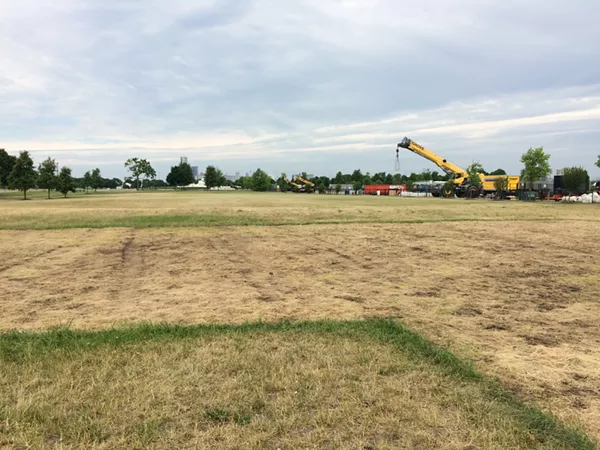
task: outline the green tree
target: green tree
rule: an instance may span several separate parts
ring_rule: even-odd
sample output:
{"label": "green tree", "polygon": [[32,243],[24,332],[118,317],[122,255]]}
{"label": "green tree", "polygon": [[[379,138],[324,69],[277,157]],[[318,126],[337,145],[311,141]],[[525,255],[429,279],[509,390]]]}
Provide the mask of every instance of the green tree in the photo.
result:
{"label": "green tree", "polygon": [[102,183],[102,179],[101,172],[99,168],[95,168],[91,173],[90,178],[90,187],[94,188],[95,193],[99,187],[101,187]]}
{"label": "green tree", "polygon": [[363,177],[362,173],[360,169],[357,169],[356,171],[355,169],[351,176],[351,181],[354,182],[361,182],[362,184]]}
{"label": "green tree", "polygon": [[92,186],[92,176],[90,171],[88,171],[84,174],[83,181],[83,187],[87,194],[88,188]]}
{"label": "green tree", "polygon": [[341,190],[341,183],[340,185],[339,183],[335,185],[335,190],[336,194],[339,194]]}
{"label": "green tree", "polygon": [[218,169],[211,165],[206,168],[204,181],[206,186],[208,189],[221,186],[226,185],[226,180],[224,176],[222,170]]}
{"label": "green tree", "polygon": [[589,186],[589,177],[588,173],[584,168],[580,167],[571,167],[565,169],[563,177],[564,184],[570,194],[581,194],[588,190]]}
{"label": "green tree", "polygon": [[596,166],[600,168],[600,155],[598,155],[598,159],[596,163],[595,164]]}
{"label": "green tree", "polygon": [[359,181],[354,181],[352,185],[353,185],[353,189],[355,192],[356,193],[362,189],[363,185],[362,181],[358,180]]}
{"label": "green tree", "polygon": [[480,173],[485,173],[482,166],[479,162],[475,162],[468,166],[466,170],[468,174],[469,181],[473,186],[481,187],[482,181],[481,183]]}
{"label": "green tree", "polygon": [[393,184],[398,185],[402,184],[402,178],[401,174],[394,174],[392,177],[392,182],[389,184]]}
{"label": "green tree", "polygon": [[[101,188],[111,189],[115,189],[123,184],[121,180],[117,178],[108,179],[106,178],[102,178]],[[81,183],[78,183],[81,179],[75,179],[76,183],[81,186]],[[164,186],[164,184],[166,183],[162,182]]]}
{"label": "green tree", "polygon": [[43,189],[47,189],[47,198],[50,199],[50,194],[51,190],[56,188],[57,178],[57,164],[55,160],[49,157],[39,165],[38,170],[37,186]]}
{"label": "green tree", "polygon": [[318,185],[317,187],[319,194],[324,194],[326,189],[325,184],[321,181]]}
{"label": "green tree", "polygon": [[237,180],[235,184],[243,189],[244,189],[248,190],[252,188],[252,178],[247,176],[242,176]]}
{"label": "green tree", "polygon": [[385,172],[379,173],[375,173],[372,177],[367,171],[367,173],[363,179],[364,181],[367,177],[368,178],[364,183],[365,185],[370,184],[381,184],[385,182]]}
{"label": "green tree", "polygon": [[509,176],[500,176],[494,180],[494,187],[496,191],[496,194],[498,198],[503,199],[505,196],[508,189],[509,182],[508,177]]}
{"label": "green tree", "polygon": [[136,189],[139,190],[140,186],[140,178],[143,177],[150,179],[154,179],[156,176],[156,172],[147,159],[136,158],[129,158],[124,164],[126,168],[132,175],[136,183]]}
{"label": "green tree", "polygon": [[8,178],[13,169],[17,159],[17,157],[13,155],[9,155],[4,149],[0,149],[0,187],[5,188],[8,186]]}
{"label": "green tree", "polygon": [[142,183],[143,188],[149,187],[148,188],[152,187],[152,188],[156,189],[160,187],[164,187],[168,186],[168,182],[167,184],[164,180],[156,179],[154,180],[144,180]]}
{"label": "green tree", "polygon": [[175,165],[177,166],[172,166],[169,173],[166,178],[166,181],[169,186],[173,186],[176,187],[180,185],[179,182],[180,177],[179,170],[179,165]]}
{"label": "green tree", "polygon": [[270,176],[259,168],[252,174],[252,190],[255,191],[265,192],[271,190],[272,184],[272,180]]}
{"label": "green tree", "polygon": [[336,184],[342,184],[343,182],[343,175],[341,171],[339,171],[333,179],[332,182]]}
{"label": "green tree", "polygon": [[61,169],[57,179],[57,190],[63,194],[66,199],[68,192],[75,192],[75,188],[76,186],[75,181],[72,175],[71,168],[64,166]]}
{"label": "green tree", "polygon": [[172,166],[170,172],[166,178],[167,183],[172,186],[187,186],[195,182],[191,165],[185,162],[182,162],[178,165]]}
{"label": "green tree", "polygon": [[218,179],[218,186],[227,186],[228,184],[227,179],[224,174],[220,169],[217,169]]}
{"label": "green tree", "polygon": [[179,163],[179,186],[187,186],[196,182],[194,177],[192,168],[190,164],[186,162]]}
{"label": "green tree", "polygon": [[504,170],[499,168],[489,174],[490,175],[507,175],[507,174]]}
{"label": "green tree", "polygon": [[530,182],[532,188],[535,181],[541,180],[551,174],[551,167],[549,163],[550,155],[544,152],[542,146],[537,148],[531,148],[521,156],[521,161],[524,165],[521,175],[524,181]]}
{"label": "green tree", "polygon": [[289,189],[289,184],[287,181],[287,175],[283,172],[277,181],[277,185],[278,185],[281,192],[287,192]]}
{"label": "green tree", "polygon": [[28,199],[27,198],[26,194],[28,190],[36,186],[37,173],[36,173],[33,161],[27,151],[21,151],[8,178],[8,184],[10,188],[23,191],[24,195],[24,200]]}

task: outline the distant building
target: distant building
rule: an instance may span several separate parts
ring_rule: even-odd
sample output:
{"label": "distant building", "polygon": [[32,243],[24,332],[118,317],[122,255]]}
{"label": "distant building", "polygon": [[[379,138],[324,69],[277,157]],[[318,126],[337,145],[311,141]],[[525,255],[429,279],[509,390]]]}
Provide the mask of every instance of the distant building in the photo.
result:
{"label": "distant building", "polygon": [[188,161],[187,157],[180,157],[180,161],[181,165],[183,163],[188,163]]}
{"label": "distant building", "polygon": [[198,180],[199,176],[199,166],[192,166],[192,171],[194,178],[194,179]]}
{"label": "distant building", "polygon": [[[354,192],[353,185],[351,184],[340,184],[340,194],[353,194]],[[335,193],[336,189],[336,184],[330,184],[329,189],[329,193]]]}

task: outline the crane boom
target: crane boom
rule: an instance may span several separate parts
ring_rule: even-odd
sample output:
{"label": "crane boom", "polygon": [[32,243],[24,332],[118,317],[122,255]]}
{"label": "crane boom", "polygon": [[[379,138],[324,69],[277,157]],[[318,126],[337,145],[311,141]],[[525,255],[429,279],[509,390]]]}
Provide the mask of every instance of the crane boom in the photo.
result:
{"label": "crane boom", "polygon": [[398,148],[402,147],[411,151],[429,160],[435,164],[448,174],[452,174],[456,184],[461,184],[468,175],[467,171],[448,161],[444,158],[425,148],[410,139],[406,137],[398,144]]}
{"label": "crane boom", "polygon": [[303,187],[302,186],[298,184],[293,182],[290,180],[286,178],[285,181],[289,184],[295,187],[299,188]]}
{"label": "crane boom", "polygon": [[315,184],[305,179],[300,175],[298,175],[294,178],[297,180],[298,180],[306,185],[310,186],[311,187],[315,187]]}
{"label": "crane boom", "polygon": [[477,196],[481,193],[496,193],[496,188],[495,183],[498,178],[507,179],[508,186],[504,192],[513,193],[519,188],[520,176],[494,175],[486,175],[483,173],[479,173],[480,183],[473,184],[469,179],[469,173],[464,169],[448,161],[440,156],[416,143],[407,137],[404,137],[402,141],[398,143],[396,151],[398,159],[399,150],[401,147],[409,150],[427,159],[435,164],[439,167],[447,174],[453,176],[452,182],[454,186],[454,190],[448,190],[443,187],[442,195],[447,196],[452,195],[452,191],[455,191],[457,196]]}

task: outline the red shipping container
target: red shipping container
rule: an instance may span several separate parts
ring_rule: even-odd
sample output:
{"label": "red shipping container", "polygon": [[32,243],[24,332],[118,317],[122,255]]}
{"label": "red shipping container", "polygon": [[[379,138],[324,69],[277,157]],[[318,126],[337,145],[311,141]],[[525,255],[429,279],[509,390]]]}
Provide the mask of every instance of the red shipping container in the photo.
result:
{"label": "red shipping container", "polygon": [[386,184],[387,185],[365,185],[364,188],[364,194],[367,195],[377,195],[377,191],[379,191],[380,195],[389,195],[390,185]]}

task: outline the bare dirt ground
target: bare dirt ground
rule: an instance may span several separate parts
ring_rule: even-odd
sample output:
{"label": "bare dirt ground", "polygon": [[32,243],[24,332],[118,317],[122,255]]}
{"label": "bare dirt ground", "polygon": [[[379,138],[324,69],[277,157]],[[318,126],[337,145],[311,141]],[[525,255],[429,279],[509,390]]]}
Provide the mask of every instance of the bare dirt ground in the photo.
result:
{"label": "bare dirt ground", "polygon": [[502,380],[568,421],[582,421],[590,434],[600,437],[600,269],[596,256],[600,254],[599,227],[595,223],[470,222],[458,223],[328,225],[289,227],[165,229],[145,230],[124,229],[33,231],[1,231],[2,259],[0,263],[0,329],[36,329],[67,323],[74,327],[99,328],[122,322],[147,320],[189,323],[315,318],[345,319],[378,316],[393,316],[429,337],[452,347],[460,355],[474,360],[479,369],[499,376]]}

